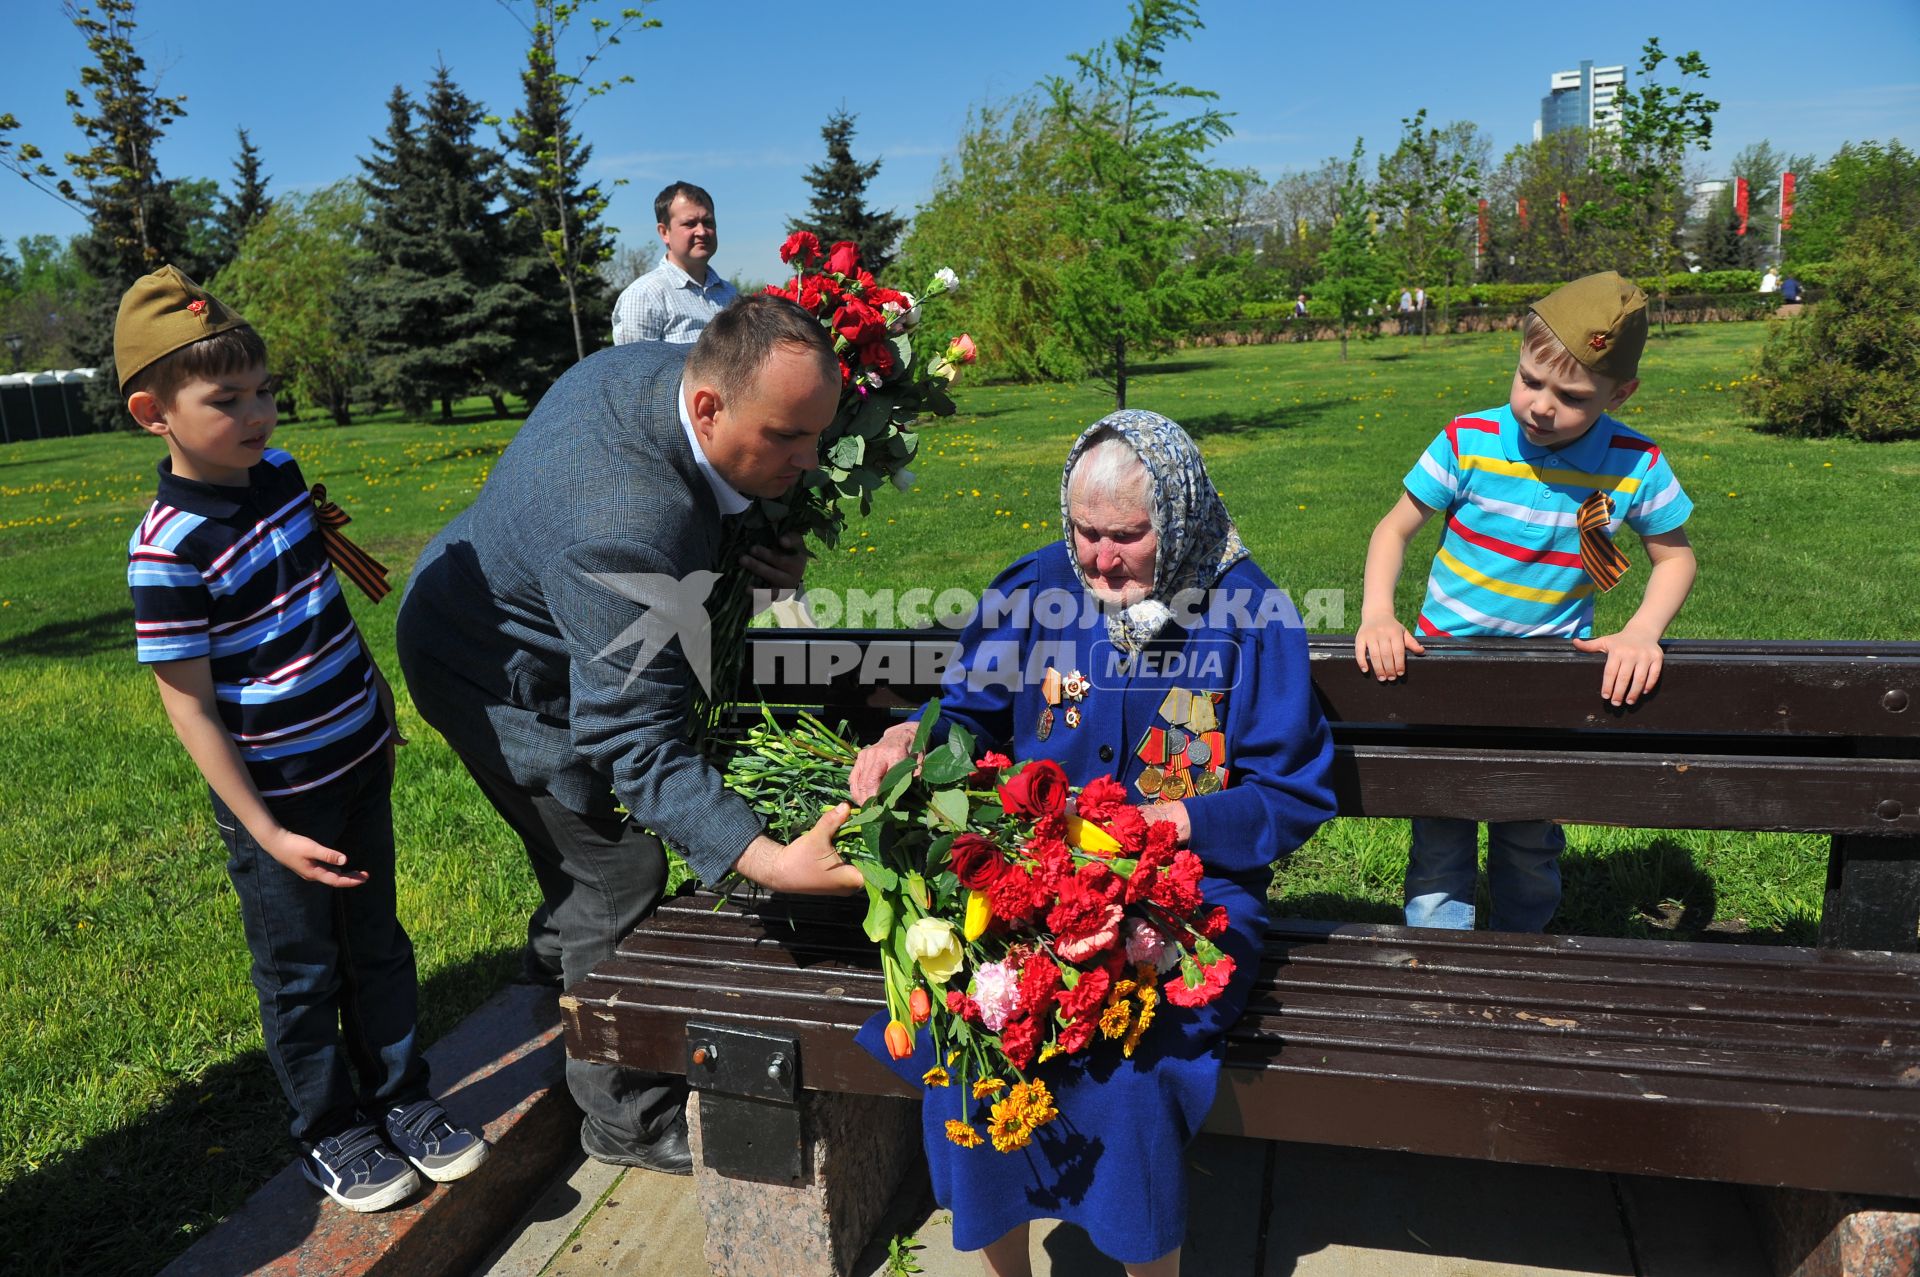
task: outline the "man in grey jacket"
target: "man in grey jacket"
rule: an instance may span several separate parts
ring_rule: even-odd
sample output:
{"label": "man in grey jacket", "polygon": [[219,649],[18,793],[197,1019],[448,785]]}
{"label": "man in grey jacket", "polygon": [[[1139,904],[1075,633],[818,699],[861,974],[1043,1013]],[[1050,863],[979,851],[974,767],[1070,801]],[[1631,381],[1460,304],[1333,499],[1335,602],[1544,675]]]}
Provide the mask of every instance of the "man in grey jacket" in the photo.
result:
{"label": "man in grey jacket", "polygon": [[[741,512],[753,497],[780,497],[817,461],[817,439],[835,415],[841,386],[840,366],[822,326],[786,300],[756,296],[722,311],[692,347],[643,342],[600,351],[569,370],[542,399],[498,462],[475,502],[432,540],[415,565],[398,617],[399,658],[417,708],[447,738],[487,797],[524,842],[544,899],[528,924],[527,969],[536,980],[575,983],[659,902],[667,867],[657,834],[682,850],[701,881],[713,883],[730,870],[781,892],[848,893],[862,881],[830,846],[847,808],[836,809],[795,842],[782,846],[686,740],[689,698],[704,631],[685,625],[715,578],[724,516]],[[689,1174],[680,1079],[568,1060],[568,1087],[583,1110],[582,1148],[601,1160]],[[742,563],[778,590],[798,586],[804,557],[797,546],[756,552]]]}

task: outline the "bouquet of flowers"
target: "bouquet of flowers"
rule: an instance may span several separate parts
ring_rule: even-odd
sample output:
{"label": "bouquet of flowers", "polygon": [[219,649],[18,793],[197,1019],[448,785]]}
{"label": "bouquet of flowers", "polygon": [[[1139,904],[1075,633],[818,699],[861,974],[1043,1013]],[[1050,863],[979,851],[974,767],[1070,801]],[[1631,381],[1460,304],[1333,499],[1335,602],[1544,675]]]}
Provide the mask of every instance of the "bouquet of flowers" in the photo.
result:
{"label": "bouquet of flowers", "polygon": [[[940,709],[937,700],[926,708],[910,757],[887,773],[876,796],[843,825],[840,848],[867,879],[866,936],[880,947],[889,1015],[885,1047],[896,1060],[913,1056],[920,1032],[930,1034],[934,1050],[925,1085],[954,1088],[957,1115],[946,1123],[948,1138],[965,1148],[990,1141],[1002,1153],[1022,1148],[1057,1111],[1043,1079],[1028,1074],[1050,1059],[1100,1048],[1133,1056],[1162,1002],[1201,1007],[1218,997],[1234,971],[1234,961],[1213,942],[1229,925],[1225,909],[1204,905],[1201,860],[1177,846],[1171,822],[1147,822],[1113,777],[1097,778],[1073,796],[1061,767],[1048,759],[1019,763],[992,752],[976,759],[970,734],[955,725],[942,746],[926,751]],[[765,751],[766,764],[743,764],[735,786],[763,801],[832,790],[827,774],[851,761],[853,748],[811,719],[785,735],[770,720],[749,744]],[[765,777],[775,769],[785,791],[771,792]]]}
{"label": "bouquet of flowers", "polygon": [[776,545],[782,535],[798,532],[834,548],[854,503],[863,517],[871,512],[873,493],[889,481],[903,492],[911,488],[918,438],[911,428],[922,415],[947,416],[956,411],[949,390],[961,367],[976,360],[978,352],[968,335],[921,346],[934,352],[923,358],[914,350],[922,303],[957,286],[953,270],[941,269],[919,297],[880,285],[860,263],[857,245],[845,240],[824,251],[816,234],[803,231],[790,234],[779,255],[796,270],[793,280],[765,291],[794,301],[828,329],[840,361],[842,388],[838,412],[819,440],[820,467],[803,475],[794,489],[781,499],[758,499],[731,527],[720,558],[723,573],[712,602],[712,694],[697,700],[692,720],[702,741],[737,684],[744,637],[758,580],[737,567],[741,555],[753,545]]}

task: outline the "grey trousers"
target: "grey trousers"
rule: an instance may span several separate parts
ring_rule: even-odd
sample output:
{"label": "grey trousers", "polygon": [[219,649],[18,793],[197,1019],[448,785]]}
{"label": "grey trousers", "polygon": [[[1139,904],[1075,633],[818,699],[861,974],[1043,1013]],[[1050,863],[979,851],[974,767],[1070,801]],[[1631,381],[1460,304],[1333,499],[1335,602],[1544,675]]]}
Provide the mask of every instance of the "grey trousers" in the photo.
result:
{"label": "grey trousers", "polygon": [[[544,899],[529,920],[525,965],[530,977],[572,985],[614,952],[618,942],[655,909],[664,891],[668,864],[659,840],[624,818],[595,818],[572,812],[549,794],[524,788],[462,754],[462,762],[491,803],[523,842]],[[686,1096],[685,1079],[569,1058],[565,1067],[569,1092],[601,1137],[600,1146],[633,1147],[657,1138],[682,1115]]]}

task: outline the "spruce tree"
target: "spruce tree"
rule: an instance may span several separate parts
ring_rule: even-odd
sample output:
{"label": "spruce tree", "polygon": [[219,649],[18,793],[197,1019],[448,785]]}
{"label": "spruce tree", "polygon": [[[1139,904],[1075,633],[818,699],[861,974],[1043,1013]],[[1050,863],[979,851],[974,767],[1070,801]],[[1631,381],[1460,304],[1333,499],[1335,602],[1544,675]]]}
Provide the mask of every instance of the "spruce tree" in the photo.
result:
{"label": "spruce tree", "polygon": [[516,339],[538,302],[525,286],[509,277],[510,239],[503,208],[499,156],[473,139],[483,111],[458,88],[444,64],[438,68],[424,104],[417,106],[398,85],[390,97],[387,138],[374,141],[375,156],[361,160],[368,175],[360,182],[374,207],[366,238],[375,263],[371,278],[359,292],[354,308],[370,353],[375,390],[417,414],[438,399],[441,419],[452,419],[452,399],[479,390],[498,396]]}
{"label": "spruce tree", "polygon": [[[112,331],[120,295],[136,278],[172,261],[191,271],[200,265],[186,255],[186,232],[169,183],[161,175],[154,152],[168,125],[185,115],[184,97],[160,95],[134,42],[134,0],[96,0],[90,9],[67,4],[65,12],[83,37],[93,62],[80,68],[80,88],[66,91],[74,122],[90,142],[89,150],[64,155],[70,176],[58,177],[37,147],[0,137],[0,163],[87,215],[90,230],[74,243],[77,264],[95,285],[81,301],[83,320],[73,333],[73,355],[100,371],[85,393],[89,411],[101,421],[114,420],[121,414],[113,355]],[[0,115],[0,134],[19,128],[17,119]]]}
{"label": "spruce tree", "polygon": [[261,173],[259,153],[251,142],[248,129],[238,128],[240,151],[234,162],[235,175],[232,196],[222,196],[216,222],[213,269],[208,274],[216,274],[235,258],[248,230],[265,215],[272,203],[266,193],[268,177]]}
{"label": "spruce tree", "polygon": [[879,213],[866,207],[865,188],[881,167],[880,159],[862,165],[853,159],[851,145],[856,117],[841,109],[832,112],[821,131],[827,150],[827,162],[809,167],[806,177],[813,190],[807,217],[789,221],[788,231],[812,231],[826,247],[840,241],[853,241],[859,248],[862,265],[877,276],[895,259],[893,251],[907,223],[891,210]]}

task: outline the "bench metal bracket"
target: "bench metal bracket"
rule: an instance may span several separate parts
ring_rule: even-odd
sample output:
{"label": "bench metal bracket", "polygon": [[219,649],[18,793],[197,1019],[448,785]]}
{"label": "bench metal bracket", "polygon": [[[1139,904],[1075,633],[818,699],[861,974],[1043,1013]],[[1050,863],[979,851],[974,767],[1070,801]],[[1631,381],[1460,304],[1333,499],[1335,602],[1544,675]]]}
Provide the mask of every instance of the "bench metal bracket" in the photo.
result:
{"label": "bench metal bracket", "polygon": [[686,1025],[686,1075],[690,1086],[700,1092],[702,1160],[707,1167],[728,1178],[783,1182],[800,1182],[806,1174],[805,1130],[798,1089],[798,1039],[788,1035],[691,1022]]}

